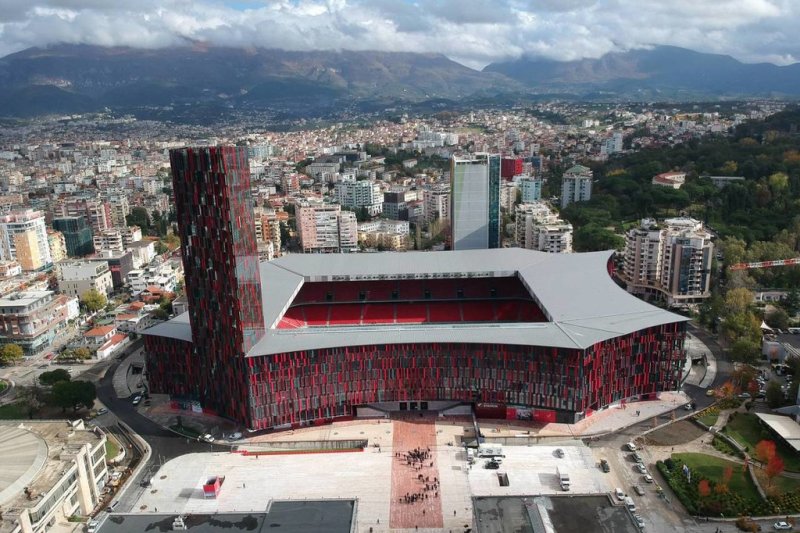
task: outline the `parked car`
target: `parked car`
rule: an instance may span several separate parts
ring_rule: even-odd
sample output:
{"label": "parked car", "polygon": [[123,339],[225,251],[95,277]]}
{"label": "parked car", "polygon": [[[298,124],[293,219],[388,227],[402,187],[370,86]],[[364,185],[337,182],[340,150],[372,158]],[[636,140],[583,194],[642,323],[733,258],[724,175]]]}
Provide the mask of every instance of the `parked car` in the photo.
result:
{"label": "parked car", "polygon": [[200,440],[210,443],[212,443],[216,440],[215,439],[210,433],[209,433],[202,435],[200,438]]}
{"label": "parked car", "polygon": [[97,520],[91,520],[87,523],[87,527],[86,532],[89,533],[96,533],[97,529],[98,529],[99,523]]}
{"label": "parked car", "polygon": [[600,468],[601,468],[603,472],[608,473],[610,472],[610,467],[608,461],[604,459],[601,459],[600,464]]}
{"label": "parked car", "polygon": [[776,530],[791,530],[792,526],[786,522],[784,521],[781,521],[774,523],[773,528]]}
{"label": "parked car", "polygon": [[620,501],[624,500],[625,496],[626,496],[624,492],[623,492],[621,488],[616,488],[615,490],[615,494],[616,498]]}
{"label": "parked car", "polygon": [[500,465],[497,461],[493,460],[490,460],[485,463],[484,468],[489,469],[499,469]]}
{"label": "parked car", "polygon": [[242,438],[242,433],[240,432],[235,432],[228,434],[226,438],[230,441],[238,440]]}
{"label": "parked car", "polygon": [[708,389],[706,392],[706,396],[710,397],[715,395],[715,391],[712,389]]}
{"label": "parked car", "polygon": [[138,394],[133,398],[132,403],[134,405],[138,405],[142,400],[142,396],[139,394]]}
{"label": "parked car", "polygon": [[642,517],[638,515],[633,515],[634,520],[640,529],[644,529],[645,525],[644,521]]}
{"label": "parked car", "polygon": [[637,447],[634,442],[630,442],[626,445],[628,450],[634,452],[637,450]]}
{"label": "parked car", "polygon": [[644,464],[642,463],[637,463],[635,467],[639,473],[643,474],[647,474],[647,470]]}
{"label": "parked car", "polygon": [[638,485],[634,485],[633,488],[634,492],[640,496],[644,496],[645,492],[643,488],[642,487]]}
{"label": "parked car", "polygon": [[653,477],[648,473],[646,474],[644,474],[644,478],[645,482],[649,483],[653,483],[654,481]]}
{"label": "parked car", "polygon": [[108,412],[108,409],[103,407],[97,410],[97,416],[102,415]]}
{"label": "parked car", "polygon": [[738,394],[737,398],[742,399],[750,399],[751,397],[751,395],[749,393],[745,392]]}
{"label": "parked car", "polygon": [[631,456],[636,463],[641,463],[644,461],[643,460],[640,454],[637,453],[639,452],[634,452]]}

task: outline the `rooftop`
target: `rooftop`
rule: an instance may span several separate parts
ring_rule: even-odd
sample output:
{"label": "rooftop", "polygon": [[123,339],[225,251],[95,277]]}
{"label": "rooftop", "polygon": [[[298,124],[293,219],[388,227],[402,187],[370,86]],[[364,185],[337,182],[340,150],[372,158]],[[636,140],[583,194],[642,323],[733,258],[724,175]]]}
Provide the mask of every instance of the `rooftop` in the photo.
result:
{"label": "rooftop", "polygon": [[[39,495],[47,493],[73,463],[70,455],[86,443],[97,444],[103,437],[81,427],[73,429],[67,420],[33,421],[24,421],[0,421],[0,455],[3,467],[0,471],[0,504],[5,510],[10,510],[34,506]],[[23,491],[25,487],[29,488],[35,501],[30,501]]]}
{"label": "rooftop", "polygon": [[[258,356],[302,350],[357,345],[427,342],[480,343],[492,342],[585,349],[598,342],[661,324],[688,321],[686,317],[671,313],[642,301],[623,290],[608,276],[607,265],[611,251],[576,254],[551,254],[516,248],[486,250],[358,254],[294,254],[261,264],[262,296],[266,333],[247,355]],[[363,326],[287,329],[274,329],[304,283],[323,281],[489,277],[518,276],[546,316],[548,322],[503,324],[493,323]],[[146,334],[192,341],[188,312],[148,329]]]}
{"label": "rooftop", "polygon": [[800,452],[800,425],[790,417],[786,416],[761,413],[755,413],[758,418],[792,447],[796,452]]}
{"label": "rooftop", "polygon": [[4,298],[0,298],[0,307],[24,307],[32,304],[50,295],[54,294],[53,291],[36,291],[30,290],[16,293]]}

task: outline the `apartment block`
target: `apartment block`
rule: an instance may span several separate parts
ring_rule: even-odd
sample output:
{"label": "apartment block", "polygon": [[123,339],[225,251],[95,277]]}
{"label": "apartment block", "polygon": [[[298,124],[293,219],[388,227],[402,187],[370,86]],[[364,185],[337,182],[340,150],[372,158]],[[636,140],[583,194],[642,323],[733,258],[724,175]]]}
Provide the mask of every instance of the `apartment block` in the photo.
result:
{"label": "apartment block", "polygon": [[620,276],[626,284],[629,292],[648,298],[664,300],[668,305],[698,303],[710,296],[711,266],[713,255],[713,245],[710,234],[698,220],[682,217],[666,219],[661,225],[653,219],[643,219],[639,227],[627,231],[623,265]]}
{"label": "apartment block", "polygon": [[0,217],[0,260],[17,260],[24,271],[35,271],[48,267],[53,263],[48,241],[44,215],[39,211],[29,209],[22,211],[16,212]]}
{"label": "apartment block", "polygon": [[593,176],[591,169],[580,165],[575,165],[566,171],[562,178],[561,203],[562,210],[572,203],[587,201],[591,199]]}
{"label": "apartment block", "polygon": [[79,261],[72,262],[62,262],[57,265],[59,284],[59,289],[62,293],[80,298],[92,288],[101,294],[108,295],[113,291],[113,278],[107,262]]}
{"label": "apartment block", "polygon": [[341,210],[341,205],[319,204],[317,205],[305,205],[297,208],[297,223],[302,247],[304,252],[330,252],[351,251],[356,249],[358,245],[357,221],[354,213]]}
{"label": "apartment block", "polygon": [[519,204],[516,208],[515,236],[518,246],[528,249],[552,253],[572,253],[572,245],[573,228],[571,224],[561,219],[544,203],[537,202],[528,204]]}

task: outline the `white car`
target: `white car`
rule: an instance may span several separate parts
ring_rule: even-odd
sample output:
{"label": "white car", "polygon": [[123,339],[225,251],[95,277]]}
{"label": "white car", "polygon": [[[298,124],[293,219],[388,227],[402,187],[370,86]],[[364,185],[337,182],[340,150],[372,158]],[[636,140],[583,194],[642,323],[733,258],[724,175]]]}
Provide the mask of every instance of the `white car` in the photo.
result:
{"label": "white car", "polygon": [[617,498],[619,501],[623,501],[625,497],[625,494],[620,487],[615,489],[615,494]]}
{"label": "white car", "polygon": [[137,405],[141,402],[142,398],[142,396],[141,395],[137,395],[133,398],[132,403],[133,405]]}
{"label": "white car", "polygon": [[635,466],[639,473],[643,474],[647,474],[647,470],[644,464],[642,463],[637,463]]}
{"label": "white car", "polygon": [[628,442],[626,446],[629,451],[635,451],[637,450],[637,446],[632,442]]}
{"label": "white car", "polygon": [[786,522],[784,521],[781,521],[774,523],[773,528],[776,530],[791,530],[792,526]]}
{"label": "white car", "polygon": [[654,481],[653,477],[648,473],[646,474],[644,474],[644,480],[648,483],[653,483]]}
{"label": "white car", "polygon": [[207,434],[202,435],[199,439],[209,443],[213,443],[215,440],[215,439],[212,435],[207,433]]}
{"label": "white car", "polygon": [[91,520],[87,523],[87,527],[86,532],[89,533],[96,533],[97,529],[98,529],[99,523],[97,520]]}
{"label": "white car", "polygon": [[100,415],[102,415],[108,412],[108,409],[106,408],[100,408],[101,409],[98,409],[97,413],[98,417]]}
{"label": "white car", "polygon": [[242,438],[242,433],[240,432],[233,432],[226,436],[227,440],[231,441],[238,440]]}

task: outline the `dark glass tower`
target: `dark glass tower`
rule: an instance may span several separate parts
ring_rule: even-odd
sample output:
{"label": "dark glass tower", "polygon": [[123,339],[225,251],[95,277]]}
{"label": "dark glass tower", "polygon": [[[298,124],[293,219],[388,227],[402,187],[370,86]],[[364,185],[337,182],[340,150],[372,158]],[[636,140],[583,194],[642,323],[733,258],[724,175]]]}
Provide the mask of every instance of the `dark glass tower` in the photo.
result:
{"label": "dark glass tower", "polygon": [[236,420],[250,419],[248,377],[245,356],[264,334],[260,276],[250,189],[250,179],[246,147],[203,147],[172,150],[170,154],[178,226],[180,230],[181,245],[193,345],[191,363],[197,367],[191,373],[198,378],[190,386],[193,397],[201,400],[204,406]]}
{"label": "dark glass tower", "polygon": [[93,237],[91,228],[87,223],[84,217],[60,217],[53,219],[52,223],[54,230],[61,232],[64,236],[67,254],[72,257],[82,257],[94,253]]}

